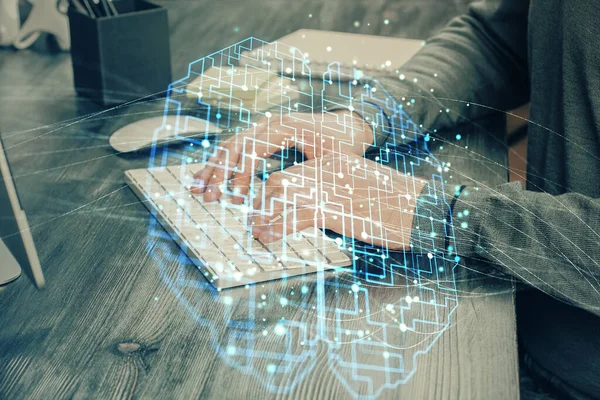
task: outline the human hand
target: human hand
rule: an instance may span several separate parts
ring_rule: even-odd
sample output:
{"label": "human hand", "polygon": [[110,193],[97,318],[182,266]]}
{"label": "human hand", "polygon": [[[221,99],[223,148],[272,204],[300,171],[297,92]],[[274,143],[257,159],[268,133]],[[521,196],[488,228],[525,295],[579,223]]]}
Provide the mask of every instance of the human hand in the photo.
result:
{"label": "human hand", "polygon": [[208,159],[207,166],[195,175],[196,182],[191,189],[192,193],[203,194],[205,202],[219,199],[228,180],[231,179],[233,204],[242,204],[247,195],[252,176],[256,174],[260,163],[273,154],[285,148],[295,147],[309,159],[335,154],[352,154],[362,156],[366,149],[374,140],[372,127],[358,115],[348,110],[327,113],[294,113],[278,115],[268,113],[252,127],[220,143],[215,153]]}
{"label": "human hand", "polygon": [[262,192],[258,193],[253,203],[252,234],[265,243],[277,240],[292,233],[301,231],[310,227],[319,228],[326,228],[373,245],[390,249],[408,249],[416,199],[427,181],[402,174],[396,170],[359,156],[343,155],[334,155],[307,161],[271,175],[265,183]]}

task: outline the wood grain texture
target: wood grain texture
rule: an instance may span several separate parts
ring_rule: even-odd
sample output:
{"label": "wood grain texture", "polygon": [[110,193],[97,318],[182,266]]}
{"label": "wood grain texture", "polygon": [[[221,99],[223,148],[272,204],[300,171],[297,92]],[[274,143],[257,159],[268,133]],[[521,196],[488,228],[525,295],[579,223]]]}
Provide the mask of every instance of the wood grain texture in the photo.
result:
{"label": "wood grain texture", "polygon": [[[234,303],[225,309],[221,297],[209,290],[197,270],[177,257],[162,266],[153,258],[161,251],[178,255],[178,248],[169,240],[159,239],[147,250],[148,213],[124,183],[123,171],[147,165],[147,154],[117,155],[108,145],[108,135],[119,127],[144,116],[161,115],[163,100],[106,111],[73,93],[70,54],[51,54],[39,44],[33,50],[17,52],[0,50],[0,126],[24,209],[27,213],[47,280],[47,289],[38,292],[25,277],[0,291],[0,399],[93,398],[209,398],[240,399],[271,398],[350,398],[350,394],[331,371],[327,349],[321,345],[310,360],[313,364],[308,375],[290,390],[267,391],[257,378],[232,367],[218,355],[213,343],[227,339],[232,329],[225,321],[247,316],[249,291],[241,289],[228,292]],[[302,27],[425,38],[465,8],[467,1],[382,1],[251,0],[244,2],[228,0],[216,2],[200,1],[168,1],[174,78],[183,76],[189,62],[249,36],[272,40]],[[459,305],[448,329],[426,355],[419,356],[417,372],[408,383],[382,392],[379,398],[458,399],[505,399],[518,397],[518,385],[513,286],[508,282],[486,277],[487,267],[470,261],[458,268]],[[468,126],[462,132],[461,146],[446,146],[440,154],[453,163],[451,183],[463,180],[463,174],[492,185],[506,181],[506,155],[501,118]],[[316,317],[297,308],[282,309],[271,305],[262,311],[266,328],[283,316],[308,321]],[[254,290],[276,295],[303,281],[310,285],[309,299],[314,299],[312,277],[260,285]],[[370,298],[383,305],[395,296],[390,290],[374,289]],[[273,348],[282,345],[271,335],[257,345]],[[212,327],[201,324],[194,315],[213,322]],[[269,361],[257,360],[256,370],[264,369]],[[289,374],[280,385],[290,384],[295,377]],[[165,284],[176,281],[177,291]]]}

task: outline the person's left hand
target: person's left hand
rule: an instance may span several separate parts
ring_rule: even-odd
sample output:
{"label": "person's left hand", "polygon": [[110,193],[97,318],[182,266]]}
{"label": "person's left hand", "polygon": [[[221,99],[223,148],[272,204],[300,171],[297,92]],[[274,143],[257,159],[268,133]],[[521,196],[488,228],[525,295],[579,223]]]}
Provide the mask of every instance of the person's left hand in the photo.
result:
{"label": "person's left hand", "polygon": [[416,199],[426,182],[420,179],[404,175],[396,170],[359,156],[351,155],[338,155],[313,159],[272,174],[264,184],[263,189],[253,201],[252,234],[263,242],[269,242],[278,240],[287,235],[311,227],[326,228],[376,246],[391,249],[408,249]]}
{"label": "person's left hand", "polygon": [[370,147],[374,140],[374,136],[371,126],[358,115],[348,110],[338,110],[331,112],[300,113],[296,112],[281,115],[268,113],[250,128],[220,143],[215,152],[208,160],[205,167],[195,175],[196,182],[190,189],[195,194],[202,194],[205,201],[214,201],[220,198],[224,190],[223,185],[229,181],[230,190],[233,194],[232,199],[233,204],[242,204],[246,199],[252,177],[259,171],[259,165],[274,153],[293,146],[304,154],[306,158],[311,159],[331,154],[344,153],[361,155]]}

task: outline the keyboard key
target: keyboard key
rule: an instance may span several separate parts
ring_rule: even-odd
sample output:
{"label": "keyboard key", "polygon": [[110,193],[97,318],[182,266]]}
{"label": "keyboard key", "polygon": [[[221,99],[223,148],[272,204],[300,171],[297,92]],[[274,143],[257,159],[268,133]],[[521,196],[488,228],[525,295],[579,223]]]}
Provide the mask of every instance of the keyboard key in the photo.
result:
{"label": "keyboard key", "polygon": [[188,194],[189,194],[189,190],[182,185],[178,184],[163,184],[165,185],[161,185],[166,189],[167,193],[173,197],[176,197],[185,199],[189,199]]}
{"label": "keyboard key", "polygon": [[247,272],[254,269],[254,273],[258,272],[258,267],[251,258],[241,257],[237,257],[233,262],[237,270],[243,272]]}
{"label": "keyboard key", "polygon": [[215,221],[212,214],[208,213],[204,207],[200,204],[194,200],[186,204],[184,208],[192,220],[199,224],[203,223],[207,223],[211,221]]}
{"label": "keyboard key", "polygon": [[295,260],[291,260],[286,258],[281,261],[285,264],[285,269],[292,269],[305,268],[309,265],[306,262],[302,261]]}
{"label": "keyboard key", "polygon": [[305,262],[295,253],[293,249],[282,240],[282,241],[273,242],[267,245],[267,247],[274,255],[274,261],[281,262],[286,269],[299,268],[305,266]]}
{"label": "keyboard key", "polygon": [[149,173],[147,169],[135,169],[137,170],[132,170],[126,171],[128,178],[136,182],[137,182],[138,185],[143,187],[147,185],[148,180],[154,181],[151,174]]}
{"label": "keyboard key", "polygon": [[261,264],[263,268],[266,272],[281,271],[285,270],[283,263],[275,260],[274,260],[270,263],[261,263]]}
{"label": "keyboard key", "polygon": [[321,264],[326,262],[322,254],[316,249],[314,245],[305,238],[301,236],[299,239],[293,238],[293,235],[289,235],[287,238],[287,243],[298,255],[300,257],[305,260],[310,264],[317,263]]}
{"label": "keyboard key", "polygon": [[210,236],[214,243],[218,244],[221,250],[227,254],[236,252],[239,248],[237,241],[225,232],[209,232]]}
{"label": "keyboard key", "polygon": [[224,212],[226,211],[221,205],[219,202],[202,202],[202,206],[211,214],[217,219],[217,217],[221,217],[223,214],[228,215]]}
{"label": "keyboard key", "polygon": [[175,202],[170,198],[168,197],[164,198],[154,199],[154,202],[159,210],[166,216],[173,217],[177,215],[177,211],[175,211],[179,208],[176,202]]}
{"label": "keyboard key", "polygon": [[221,269],[228,265],[228,258],[221,252],[215,247],[208,247],[205,249],[198,249],[197,251],[200,256],[206,261],[207,265],[212,266],[217,266],[218,269]]}

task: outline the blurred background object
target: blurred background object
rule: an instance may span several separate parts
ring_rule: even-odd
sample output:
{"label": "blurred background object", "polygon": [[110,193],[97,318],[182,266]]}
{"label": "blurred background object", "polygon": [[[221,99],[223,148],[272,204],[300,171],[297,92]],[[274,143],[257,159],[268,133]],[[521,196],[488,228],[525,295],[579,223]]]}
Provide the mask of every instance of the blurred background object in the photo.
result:
{"label": "blurred background object", "polygon": [[68,21],[65,14],[68,7],[67,0],[36,0],[26,20],[14,39],[13,44],[17,49],[24,49],[33,45],[40,38],[40,33],[45,32],[53,35],[60,49],[64,51],[69,50],[70,44]]}
{"label": "blurred background object", "polygon": [[0,45],[7,46],[12,44],[18,33],[20,24],[18,4],[18,0],[0,0]]}

